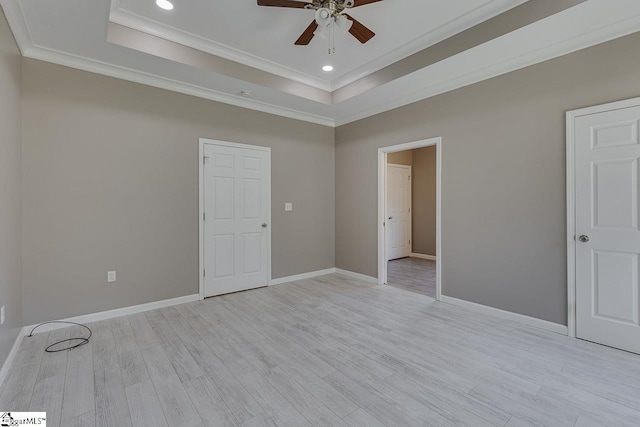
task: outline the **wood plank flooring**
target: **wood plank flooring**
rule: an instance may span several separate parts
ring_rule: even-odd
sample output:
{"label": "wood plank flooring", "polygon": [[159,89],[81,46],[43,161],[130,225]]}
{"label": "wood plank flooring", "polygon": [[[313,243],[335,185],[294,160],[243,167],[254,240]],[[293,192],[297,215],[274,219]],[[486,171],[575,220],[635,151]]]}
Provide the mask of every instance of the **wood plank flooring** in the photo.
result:
{"label": "wood plank flooring", "polygon": [[436,261],[410,257],[388,261],[387,278],[388,285],[403,289],[431,297],[436,299]]}
{"label": "wood plank flooring", "polygon": [[94,323],[91,343],[71,352],[44,354],[46,344],[82,331],[71,327],[25,338],[10,375],[0,395],[0,409],[47,411],[49,426],[367,426],[572,426],[640,426],[640,356],[566,337],[437,302],[433,299],[389,286],[375,286],[336,274],[235,294]]}

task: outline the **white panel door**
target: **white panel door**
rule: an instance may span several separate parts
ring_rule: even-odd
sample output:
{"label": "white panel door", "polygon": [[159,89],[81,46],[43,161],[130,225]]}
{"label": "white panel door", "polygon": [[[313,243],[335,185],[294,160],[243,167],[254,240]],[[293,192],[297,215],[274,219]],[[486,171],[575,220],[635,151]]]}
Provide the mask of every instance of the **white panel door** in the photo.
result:
{"label": "white panel door", "polygon": [[575,122],[576,266],[576,335],[581,338],[633,352],[640,353],[640,336],[639,307],[640,301],[639,280],[640,232],[639,227],[639,175],[640,143],[639,138],[640,106],[578,117]]}
{"label": "white panel door", "polygon": [[209,144],[204,144],[204,266],[205,270],[204,285],[204,297],[245,290],[268,285],[269,275],[269,236],[268,229],[270,186],[270,154],[268,150],[249,149]]}
{"label": "white panel door", "polygon": [[391,260],[410,256],[411,250],[410,242],[411,238],[411,167],[403,165],[387,164],[387,205],[386,209],[387,215],[386,228],[387,260]]}

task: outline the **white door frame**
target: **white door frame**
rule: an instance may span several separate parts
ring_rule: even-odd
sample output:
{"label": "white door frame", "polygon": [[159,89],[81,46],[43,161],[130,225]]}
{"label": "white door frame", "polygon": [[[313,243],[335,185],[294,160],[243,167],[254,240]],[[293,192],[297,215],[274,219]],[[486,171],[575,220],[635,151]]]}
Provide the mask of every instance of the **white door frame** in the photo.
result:
{"label": "white door frame", "polygon": [[[409,230],[408,234],[409,238],[409,254],[413,253],[412,247],[413,243],[412,230],[412,216],[413,212],[412,207],[413,209],[412,200],[413,195],[412,192],[412,188],[413,182],[411,178],[410,187],[409,206],[410,204],[411,209],[409,213],[408,221],[408,226]],[[412,177],[412,165],[406,165],[390,163],[387,163],[387,168],[389,165],[408,169],[410,177]],[[388,183],[385,179],[385,195],[389,194],[388,193]],[[385,204],[387,201],[385,198]],[[385,218],[389,218],[386,215]],[[386,206],[385,211],[386,213]]]}
{"label": "white door frame", "polygon": [[600,113],[618,109],[623,109],[631,107],[640,106],[640,97],[626,100],[566,112],[566,183],[567,205],[567,276],[568,314],[568,335],[571,337],[576,337],[576,242],[575,238],[576,234],[575,224],[576,222],[575,201],[575,122],[577,118],[587,115]]}
{"label": "white door frame", "polygon": [[[199,214],[198,218],[199,238],[199,295],[201,300],[205,298],[204,293],[204,195],[204,166],[205,162],[204,149],[205,145],[214,145],[245,149],[259,150],[267,152],[269,156],[269,162],[271,162],[271,148],[267,147],[201,138],[200,137],[199,142],[198,168],[199,170]],[[268,248],[267,255],[267,269],[268,285],[270,285],[272,280],[271,275],[272,271],[271,260],[271,230],[272,226],[271,215],[271,176],[269,176],[268,194],[267,233]]]}
{"label": "white door frame", "polygon": [[385,221],[387,217],[386,212],[386,176],[387,154],[389,153],[409,150],[431,146],[436,146],[436,254],[437,258],[436,267],[436,299],[440,302],[442,294],[442,267],[443,257],[441,247],[441,161],[442,151],[441,147],[442,141],[441,137],[427,139],[385,147],[378,149],[378,283],[382,285],[387,283],[387,267],[386,244]]}

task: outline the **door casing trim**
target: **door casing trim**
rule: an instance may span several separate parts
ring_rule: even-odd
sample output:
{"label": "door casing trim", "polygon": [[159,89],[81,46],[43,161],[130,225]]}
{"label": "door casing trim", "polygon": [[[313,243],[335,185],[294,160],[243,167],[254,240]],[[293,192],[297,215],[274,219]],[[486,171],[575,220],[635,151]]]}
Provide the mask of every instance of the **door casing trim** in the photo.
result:
{"label": "door casing trim", "polygon": [[575,137],[575,122],[577,118],[588,115],[633,107],[640,106],[640,98],[634,98],[626,100],[593,106],[566,112],[566,182],[567,240],[567,314],[568,336],[576,338],[576,242],[575,238],[576,234],[575,187],[575,148],[576,144]]}
{"label": "door casing trim", "polygon": [[[204,208],[204,151],[205,145],[214,145],[245,149],[259,150],[267,152],[269,157],[269,164],[271,164],[271,148],[262,146],[215,140],[200,137],[199,142],[198,169],[199,177],[199,213],[198,218],[199,240],[199,270],[198,274],[199,280],[199,292],[200,300],[205,299],[204,286]],[[272,265],[271,231],[272,227],[271,212],[271,172],[270,170],[268,187],[267,240],[268,240],[267,247],[267,283],[264,285],[271,285]]]}

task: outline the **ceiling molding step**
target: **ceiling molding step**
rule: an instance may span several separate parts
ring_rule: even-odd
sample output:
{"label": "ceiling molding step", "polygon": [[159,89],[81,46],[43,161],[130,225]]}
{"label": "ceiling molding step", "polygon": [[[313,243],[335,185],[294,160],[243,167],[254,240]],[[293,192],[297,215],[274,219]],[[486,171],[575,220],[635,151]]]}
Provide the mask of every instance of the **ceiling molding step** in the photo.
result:
{"label": "ceiling molding step", "polygon": [[418,90],[412,90],[409,95],[403,96],[386,103],[382,103],[355,113],[336,117],[335,122],[336,127],[350,123],[388,111],[438,95],[533,65],[540,63],[622,37],[637,32],[640,28],[640,16],[635,16],[629,19],[606,26],[584,34],[538,50],[493,65],[446,81],[424,87]]}
{"label": "ceiling molding step", "polygon": [[89,72],[103,75],[180,93],[248,109],[312,123],[335,128],[335,121],[331,118],[316,115],[251,99],[245,98],[190,84],[128,68],[114,65],[59,51],[35,45],[23,52],[24,57],[35,59]]}
{"label": "ceiling molding step", "polygon": [[530,0],[520,0],[514,5],[513,1],[509,0],[495,0],[488,6],[483,6],[478,8],[473,11],[455,19],[386,54],[333,81],[331,85],[331,91],[335,91],[353,83],[399,61],[419,52],[482,23],[483,22],[521,5]]}
{"label": "ceiling molding step", "polygon": [[313,101],[329,105],[332,98],[329,92],[298,82],[292,81],[275,74],[270,73],[213,55],[209,53],[134,29],[109,21],[107,31],[107,42],[182,64],[187,66],[237,79],[249,83],[276,90]]}
{"label": "ceiling molding step", "polygon": [[174,27],[120,8],[120,0],[112,0],[110,12],[109,21],[127,27],[214,55],[232,61],[300,83],[326,91],[331,91],[332,87],[330,82],[293,69],[231,47]]}
{"label": "ceiling molding step", "polygon": [[15,39],[22,54],[33,46],[33,40],[20,0],[0,0],[0,3]]}
{"label": "ceiling molding step", "polygon": [[405,58],[394,63],[332,93],[332,104],[338,104],[370,90],[431,66],[439,62],[455,56],[542,20],[557,14],[577,5],[583,3],[588,0],[555,0],[551,3],[547,0],[529,0],[529,1],[485,21]]}

